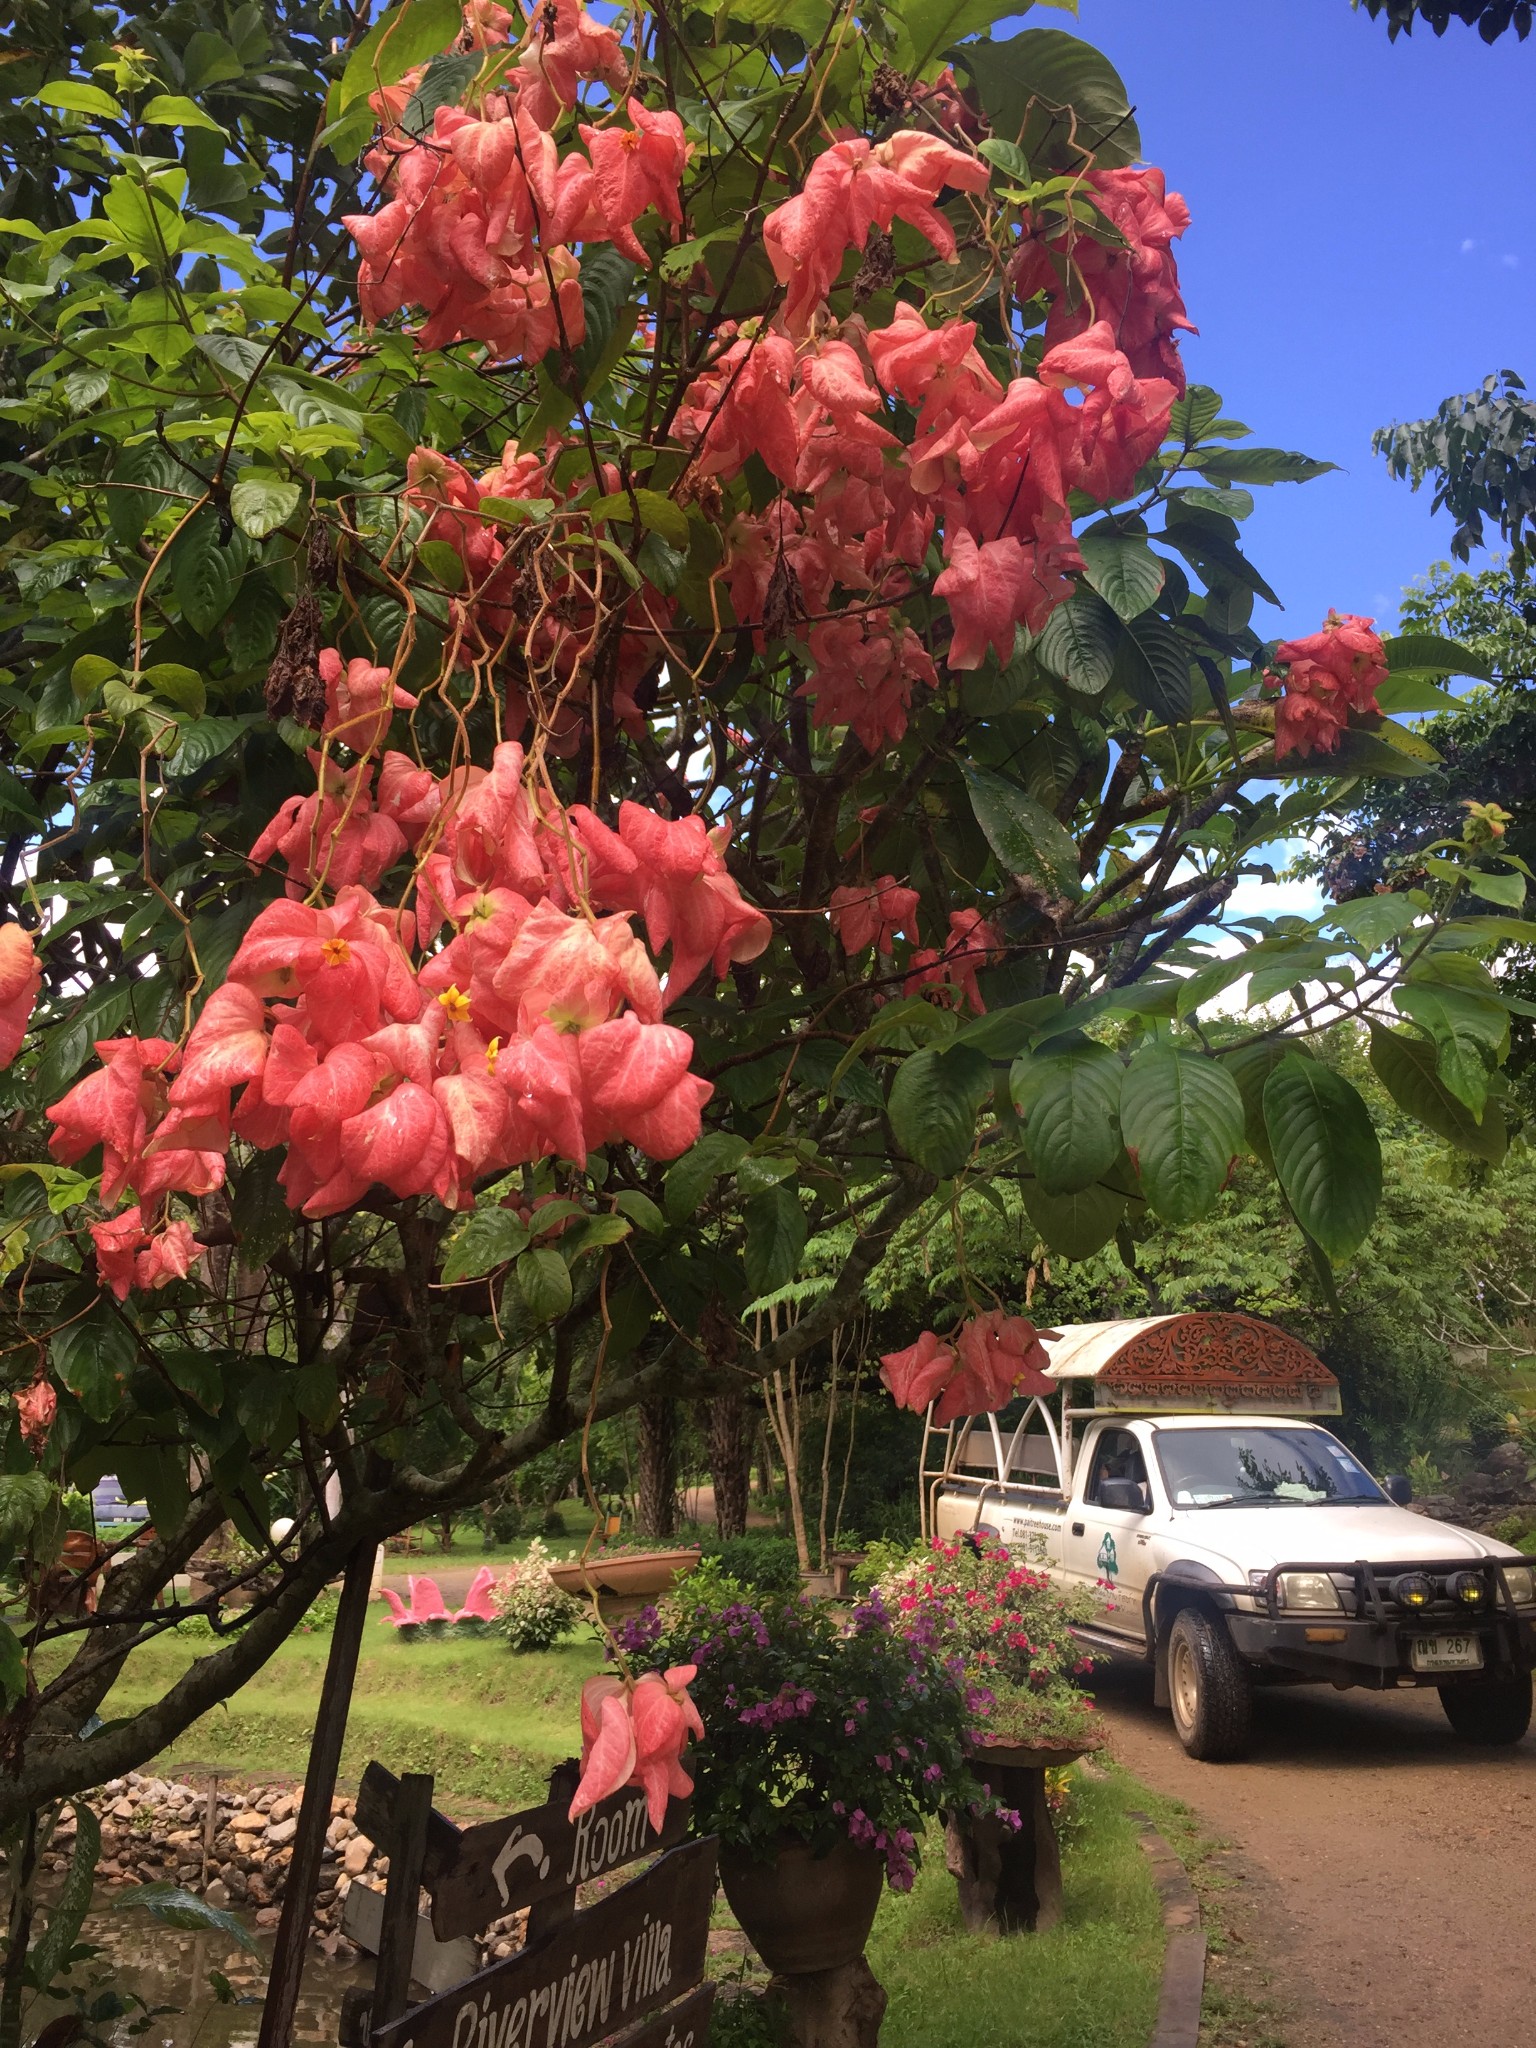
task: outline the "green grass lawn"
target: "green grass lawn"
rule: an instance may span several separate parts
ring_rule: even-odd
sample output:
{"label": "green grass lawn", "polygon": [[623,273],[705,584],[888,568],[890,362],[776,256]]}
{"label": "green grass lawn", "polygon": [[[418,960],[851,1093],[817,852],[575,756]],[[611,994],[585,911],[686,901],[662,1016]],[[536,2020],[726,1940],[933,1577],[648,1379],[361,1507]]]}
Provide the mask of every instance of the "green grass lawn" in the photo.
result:
{"label": "green grass lawn", "polygon": [[882,2048],[1139,2048],[1153,2033],[1164,1944],[1158,1895],[1127,1810],[1143,1803],[1144,1790],[1120,1772],[1092,1781],[1075,1772],[1072,1795],[1075,1813],[1062,1858],[1067,1922],[1049,1934],[1001,1939],[967,1934],[961,1925],[955,1883],[944,1868],[942,1837],[933,1829],[914,1891],[905,1897],[886,1893],[867,1954],[891,2001],[881,2035]]}
{"label": "green grass lawn", "polygon": [[[343,1758],[342,1777],[354,1783],[372,1757],[394,1770],[430,1771],[437,1777],[438,1804],[471,1812],[484,1802],[503,1809],[542,1795],[550,1768],[579,1746],[577,1702],[582,1679],[601,1665],[601,1649],[585,1631],[545,1654],[513,1655],[497,1637],[457,1642],[400,1642],[377,1606],[365,1636]],[[257,1774],[303,1773],[329,1642],[327,1635],[293,1637],[232,1701],[202,1717],[156,1761],[165,1772],[196,1762]],[[170,1634],[136,1652],[103,1710],[104,1718],[132,1713],[158,1696],[210,1645],[207,1638]]]}

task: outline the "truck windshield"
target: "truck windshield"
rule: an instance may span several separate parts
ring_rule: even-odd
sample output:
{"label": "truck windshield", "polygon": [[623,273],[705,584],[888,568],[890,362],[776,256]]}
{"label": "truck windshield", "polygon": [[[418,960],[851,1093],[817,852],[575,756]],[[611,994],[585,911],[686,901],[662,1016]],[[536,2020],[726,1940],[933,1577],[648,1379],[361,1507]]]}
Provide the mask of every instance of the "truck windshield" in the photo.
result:
{"label": "truck windshield", "polygon": [[1234,1427],[1230,1428],[1158,1429],[1153,1438],[1169,1496],[1177,1508],[1281,1505],[1317,1505],[1356,1501],[1381,1501],[1386,1497],[1358,1462],[1339,1443],[1321,1431]]}

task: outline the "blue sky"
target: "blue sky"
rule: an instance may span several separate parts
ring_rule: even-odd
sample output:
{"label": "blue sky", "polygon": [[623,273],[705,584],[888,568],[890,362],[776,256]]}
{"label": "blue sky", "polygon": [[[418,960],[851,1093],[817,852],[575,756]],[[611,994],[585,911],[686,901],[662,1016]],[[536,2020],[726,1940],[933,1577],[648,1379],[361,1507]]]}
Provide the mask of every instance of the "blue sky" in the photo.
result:
{"label": "blue sky", "polygon": [[[1536,386],[1536,41],[1487,46],[1456,22],[1441,40],[1424,30],[1390,45],[1384,25],[1334,0],[1081,0],[1077,32],[1108,52],[1138,109],[1144,153],[1186,197],[1194,218],[1179,255],[1187,305],[1202,334],[1184,343],[1191,377],[1215,386],[1260,440],[1338,462],[1343,473],[1262,493],[1247,530],[1250,553],[1287,604],[1284,615],[1255,616],[1261,632],[1309,632],[1330,604],[1392,620],[1401,586],[1446,552],[1452,521],[1430,515],[1430,495],[1390,481],[1369,440],[1376,425],[1426,415],[1446,396],[1507,365]],[[1038,6],[1025,25],[1072,28],[1071,16]]]}

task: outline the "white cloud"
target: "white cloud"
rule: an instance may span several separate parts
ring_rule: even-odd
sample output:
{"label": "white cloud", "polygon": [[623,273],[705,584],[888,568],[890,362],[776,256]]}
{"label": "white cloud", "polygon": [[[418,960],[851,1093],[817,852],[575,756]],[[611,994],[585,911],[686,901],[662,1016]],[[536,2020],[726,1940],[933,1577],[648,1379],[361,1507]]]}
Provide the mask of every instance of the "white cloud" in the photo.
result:
{"label": "white cloud", "polygon": [[1465,238],[1460,245],[1460,250],[1463,255],[1469,254],[1474,251],[1477,245],[1475,240],[1471,238]]}
{"label": "white cloud", "polygon": [[1503,267],[1513,270],[1519,268],[1520,260],[1517,255],[1510,253],[1505,253],[1500,260]]}
{"label": "white cloud", "polygon": [[1327,902],[1316,879],[1277,880],[1271,883],[1257,875],[1248,875],[1240,880],[1228,901],[1225,922],[1254,917],[1273,917],[1292,915],[1311,918],[1321,914]]}

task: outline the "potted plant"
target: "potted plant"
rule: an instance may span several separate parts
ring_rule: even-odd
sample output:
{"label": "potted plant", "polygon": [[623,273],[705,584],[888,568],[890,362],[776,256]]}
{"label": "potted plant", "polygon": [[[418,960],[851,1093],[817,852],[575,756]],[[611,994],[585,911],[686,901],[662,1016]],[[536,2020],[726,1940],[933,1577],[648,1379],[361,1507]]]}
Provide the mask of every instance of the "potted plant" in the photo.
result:
{"label": "potted plant", "polygon": [[692,1692],[708,1732],[693,1756],[695,1826],[719,1837],[721,1881],[736,1916],[769,1968],[788,1977],[835,1970],[859,1961],[885,1884],[903,1891],[913,1882],[923,1821],[966,1792],[963,1740],[973,1714],[959,1663],[896,1627],[878,1595],[862,1603],[848,1620],[803,1595],[753,1604],[736,1583],[706,1566],[696,1582],[657,1616],[639,1616],[619,1638],[627,1656],[649,1667],[696,1666]]}
{"label": "potted plant", "polygon": [[926,1549],[887,1558],[875,1585],[899,1627],[917,1641],[942,1641],[962,1660],[975,1713],[964,1742],[974,1781],[971,1796],[956,1802],[946,1814],[946,1858],[959,1884],[962,1912],[968,1927],[1010,1931],[1050,1927],[1062,1917],[1060,1860],[1046,1789],[1046,1770],[1068,1764],[1099,1745],[1092,1704],[1076,1681],[1092,1667],[1071,1634],[1071,1625],[1093,1622],[1105,1601],[1089,1588],[1060,1588],[1044,1573],[1020,1563],[994,1538],[938,1539]]}

